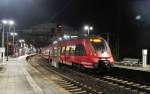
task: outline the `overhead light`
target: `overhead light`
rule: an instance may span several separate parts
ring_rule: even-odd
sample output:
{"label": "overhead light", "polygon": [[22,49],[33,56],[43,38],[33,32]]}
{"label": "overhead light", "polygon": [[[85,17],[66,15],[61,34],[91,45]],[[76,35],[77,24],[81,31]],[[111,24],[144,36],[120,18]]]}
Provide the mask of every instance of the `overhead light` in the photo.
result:
{"label": "overhead light", "polygon": [[4,24],[7,24],[9,22],[6,20],[2,20],[3,25]]}

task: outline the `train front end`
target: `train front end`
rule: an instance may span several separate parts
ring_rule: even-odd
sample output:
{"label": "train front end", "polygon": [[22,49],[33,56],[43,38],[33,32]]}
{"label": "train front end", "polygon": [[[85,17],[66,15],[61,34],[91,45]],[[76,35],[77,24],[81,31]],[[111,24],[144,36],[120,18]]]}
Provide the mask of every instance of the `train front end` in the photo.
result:
{"label": "train front end", "polygon": [[108,44],[103,38],[99,37],[92,37],[94,38],[90,38],[90,42],[93,48],[93,55],[94,59],[93,57],[94,64],[94,68],[99,70],[103,69],[101,70],[106,69],[110,69],[113,64],[114,64],[114,60],[112,55],[111,52],[111,51]]}

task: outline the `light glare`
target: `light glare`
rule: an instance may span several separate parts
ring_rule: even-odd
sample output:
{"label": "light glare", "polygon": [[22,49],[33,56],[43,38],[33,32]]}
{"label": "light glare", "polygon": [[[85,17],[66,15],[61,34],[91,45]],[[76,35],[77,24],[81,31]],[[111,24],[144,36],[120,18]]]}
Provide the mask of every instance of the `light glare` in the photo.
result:
{"label": "light glare", "polygon": [[3,25],[4,24],[7,24],[9,22],[6,20],[2,20]]}
{"label": "light glare", "polygon": [[93,30],[93,28],[94,27],[90,26],[90,30]]}
{"label": "light glare", "polygon": [[61,41],[62,39],[60,36],[59,40]]}
{"label": "light glare", "polygon": [[12,32],[9,34],[12,36],[17,36],[19,34],[15,32],[16,33]]}
{"label": "light glare", "polygon": [[9,23],[11,25],[15,24],[14,23],[14,21],[10,20]]}
{"label": "light glare", "polygon": [[141,15],[137,15],[136,18],[136,20],[140,20],[141,19]]}
{"label": "light glare", "polygon": [[20,43],[25,42],[22,38],[21,40],[19,40]]}
{"label": "light glare", "polygon": [[89,28],[90,27],[86,25],[85,27],[84,25],[84,30],[88,30]]}

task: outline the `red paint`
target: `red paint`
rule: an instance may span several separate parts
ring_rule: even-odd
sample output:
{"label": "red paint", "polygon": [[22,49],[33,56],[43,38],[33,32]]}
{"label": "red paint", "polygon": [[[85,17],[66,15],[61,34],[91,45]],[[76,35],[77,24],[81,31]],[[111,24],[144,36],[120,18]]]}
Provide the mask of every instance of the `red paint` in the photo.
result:
{"label": "red paint", "polygon": [[[76,39],[64,40],[48,47],[45,49],[43,50],[49,51],[46,49],[50,49],[50,55],[48,55],[50,56],[46,58],[51,60],[55,60],[55,58],[59,58],[59,62],[63,63],[67,62],[68,63],[74,63],[83,65],[85,67],[90,68],[94,68],[94,65],[100,60],[105,60],[109,61],[109,62],[111,65],[114,64],[114,60],[112,56],[111,51],[107,43],[104,39],[100,37],[107,46],[107,50],[105,50],[105,55],[103,52],[103,56],[101,51],[96,51],[92,45],[89,39],[87,38],[80,38]],[[57,53],[57,55],[54,54],[56,50],[59,51],[63,50],[62,49],[62,47],[72,46],[76,46],[74,45],[83,45],[83,46],[85,50],[86,55],[81,56],[79,55],[71,54],[60,52]],[[44,54],[47,53],[45,54],[49,53],[49,52],[45,52]],[[101,57],[104,56],[106,57]]]}

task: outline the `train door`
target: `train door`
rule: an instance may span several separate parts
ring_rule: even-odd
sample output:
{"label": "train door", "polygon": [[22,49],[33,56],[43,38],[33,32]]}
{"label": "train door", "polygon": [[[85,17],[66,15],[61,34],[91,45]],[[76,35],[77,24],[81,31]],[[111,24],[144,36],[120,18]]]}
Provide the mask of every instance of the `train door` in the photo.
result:
{"label": "train door", "polygon": [[72,63],[70,59],[70,52],[71,46],[66,46],[65,57],[65,64],[70,65],[72,65]]}
{"label": "train door", "polygon": [[76,44],[75,53],[75,62],[79,64],[80,64],[85,61],[86,53],[84,46],[82,44],[78,44],[77,46]]}
{"label": "train door", "polygon": [[65,61],[65,55],[66,47],[64,46],[62,47],[61,48],[60,59],[60,63],[64,63]]}
{"label": "train door", "polygon": [[49,56],[48,57],[49,63],[52,63],[52,47],[49,47]]}
{"label": "train door", "polygon": [[72,62],[70,63],[75,62],[75,55],[74,57],[75,53],[75,49],[76,47],[77,46],[74,45],[70,46],[69,51],[69,62]]}
{"label": "train door", "polygon": [[53,52],[54,50],[53,55],[52,66],[57,67],[59,67],[60,57],[59,59],[60,55],[60,47],[54,47],[54,48]]}
{"label": "train door", "polygon": [[76,46],[74,45],[69,45],[71,46],[67,46],[66,53],[66,62],[68,65],[72,65],[72,64],[74,61],[74,55]]}

